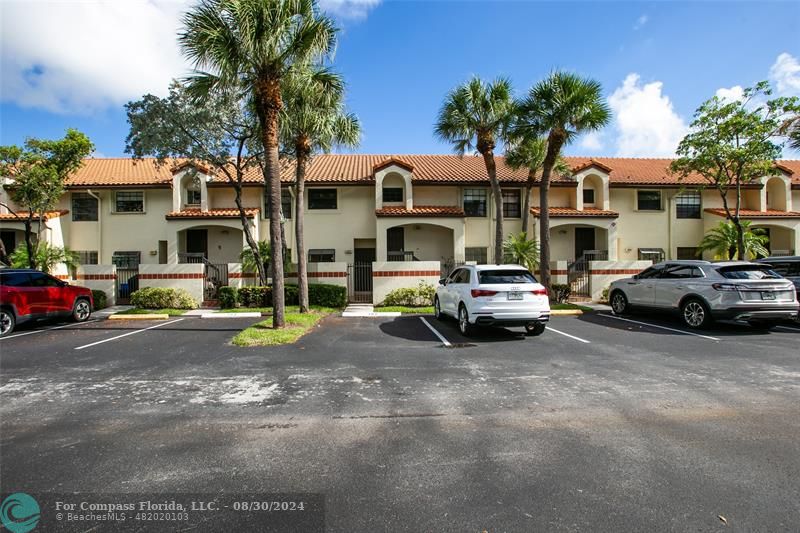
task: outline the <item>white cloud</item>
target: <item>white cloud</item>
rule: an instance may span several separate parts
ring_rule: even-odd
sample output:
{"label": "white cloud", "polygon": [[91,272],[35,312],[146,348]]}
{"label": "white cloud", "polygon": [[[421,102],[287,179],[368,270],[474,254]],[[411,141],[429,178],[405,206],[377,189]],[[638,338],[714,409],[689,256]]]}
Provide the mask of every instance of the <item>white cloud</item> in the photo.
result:
{"label": "white cloud", "polygon": [[604,143],[600,132],[591,132],[583,135],[580,142],[580,146],[588,151],[593,152],[598,152],[604,148]]}
{"label": "white cloud", "polygon": [[381,3],[381,0],[319,0],[320,7],[331,15],[344,19],[360,20],[365,18],[371,9]]}
{"label": "white cloud", "polygon": [[796,57],[784,52],[779,55],[769,71],[769,76],[775,85],[778,93],[785,96],[800,96],[800,63]]}
{"label": "white cloud", "polygon": [[744,94],[744,90],[742,86],[737,85],[729,88],[721,88],[716,91],[715,95],[719,98],[724,101],[728,101],[732,102],[742,100]]}
{"label": "white cloud", "polygon": [[640,84],[640,75],[631,72],[625,79],[622,85],[609,96],[608,101],[614,113],[615,126],[617,134],[617,156],[673,156],[678,144],[687,132],[687,126],[682,118],[676,113],[668,96],[662,94],[662,82],[656,81],[645,84]]}
{"label": "white cloud", "polygon": [[637,20],[633,27],[634,30],[638,30],[642,28],[649,20],[649,19],[648,15],[644,14],[637,19]]}
{"label": "white cloud", "polygon": [[2,64],[0,92],[4,101],[10,101],[24,107],[34,107],[62,113],[89,113],[126,102],[145,93],[164,94],[171,79],[185,75],[189,69],[181,56],[176,40],[181,14],[186,8],[187,0],[136,0],[121,2],[109,1],[99,2],[11,1],[2,4]]}

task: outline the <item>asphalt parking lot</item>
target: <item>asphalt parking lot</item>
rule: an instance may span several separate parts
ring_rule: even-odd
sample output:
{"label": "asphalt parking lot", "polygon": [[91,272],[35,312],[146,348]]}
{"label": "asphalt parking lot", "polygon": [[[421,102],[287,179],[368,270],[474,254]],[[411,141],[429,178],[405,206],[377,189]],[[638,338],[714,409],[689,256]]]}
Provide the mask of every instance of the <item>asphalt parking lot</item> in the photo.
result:
{"label": "asphalt parking lot", "polygon": [[325,494],[326,528],[332,531],[412,530],[417,531],[589,531],[672,530],[796,531],[800,514],[800,328],[789,326],[765,333],[726,323],[702,332],[686,332],[677,321],[657,316],[620,318],[594,312],[580,317],[555,317],[543,336],[531,339],[511,330],[487,330],[472,338],[460,337],[455,322],[410,316],[376,319],[331,317],[293,346],[242,349],[228,344],[235,332],[258,320],[179,318],[158,322],[101,320],[79,325],[39,325],[0,340],[0,478],[3,490],[106,492],[308,492]]}

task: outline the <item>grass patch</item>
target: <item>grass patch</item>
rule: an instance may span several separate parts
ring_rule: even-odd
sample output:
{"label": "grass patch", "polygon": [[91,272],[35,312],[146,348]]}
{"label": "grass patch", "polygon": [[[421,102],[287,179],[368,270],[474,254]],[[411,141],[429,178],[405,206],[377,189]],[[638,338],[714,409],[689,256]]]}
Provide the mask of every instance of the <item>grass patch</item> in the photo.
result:
{"label": "grass patch", "polygon": [[140,314],[167,314],[171,316],[179,316],[184,314],[189,310],[181,309],[166,308],[160,309],[150,309],[136,308],[133,308],[120,312],[116,314],[129,314],[133,315]]}
{"label": "grass patch", "polygon": [[551,310],[579,310],[585,312],[590,312],[594,310],[590,307],[569,303],[550,303]]}
{"label": "grass patch", "polygon": [[433,314],[434,310],[433,306],[416,307],[398,306],[380,306],[374,308],[374,312],[399,312],[405,314]]}
{"label": "grass patch", "polygon": [[[309,331],[323,318],[336,310],[331,308],[317,307],[311,309],[309,313],[297,313],[297,306],[288,306],[285,315],[286,327],[282,329],[272,329],[272,322],[271,318],[255,324],[241,331],[232,339],[232,343],[237,346],[273,346],[293,343]],[[272,308],[265,308],[268,310],[263,312],[272,312]],[[255,308],[249,310],[255,312]]]}

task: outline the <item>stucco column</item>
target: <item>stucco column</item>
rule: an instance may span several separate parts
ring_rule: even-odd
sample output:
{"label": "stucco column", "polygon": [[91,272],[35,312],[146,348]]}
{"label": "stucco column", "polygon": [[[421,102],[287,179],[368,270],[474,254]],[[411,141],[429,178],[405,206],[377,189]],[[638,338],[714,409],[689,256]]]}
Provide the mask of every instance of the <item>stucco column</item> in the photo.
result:
{"label": "stucco column", "polygon": [[169,228],[173,230],[168,233],[168,245],[167,264],[178,264],[179,242],[179,231],[176,227],[175,229]]}
{"label": "stucco column", "polygon": [[793,255],[800,255],[800,223],[797,223],[793,231]]}
{"label": "stucco column", "polygon": [[459,224],[455,224],[453,230],[453,255],[455,263],[465,262],[465,221],[462,219]]}
{"label": "stucco column", "polygon": [[618,224],[616,220],[613,220],[609,225],[607,229],[607,239],[608,261],[618,261],[618,255],[617,232]]}
{"label": "stucco column", "polygon": [[381,218],[377,218],[376,229],[376,262],[383,262],[388,260],[387,253],[386,233],[387,225],[385,219]]}

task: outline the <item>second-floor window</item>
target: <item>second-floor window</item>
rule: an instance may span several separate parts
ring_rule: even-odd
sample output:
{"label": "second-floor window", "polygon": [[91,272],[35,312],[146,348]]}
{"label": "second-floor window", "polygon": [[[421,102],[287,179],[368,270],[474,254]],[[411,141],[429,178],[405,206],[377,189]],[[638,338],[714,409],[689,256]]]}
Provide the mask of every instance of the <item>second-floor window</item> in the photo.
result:
{"label": "second-floor window", "polygon": [[676,217],[680,219],[697,219],[701,218],[701,196],[699,191],[688,191],[680,194],[675,198],[676,206]]}
{"label": "second-floor window", "polygon": [[72,221],[98,221],[98,200],[87,193],[72,193]]}
{"label": "second-floor window", "polygon": [[595,205],[595,190],[590,188],[583,188],[583,205]]}
{"label": "second-floor window", "polygon": [[308,210],[333,210],[337,209],[337,189],[324,189],[314,188],[308,190]]}
{"label": "second-floor window", "polygon": [[[293,199],[288,188],[282,188],[281,193],[281,208],[284,219],[292,219],[292,211]],[[268,218],[270,213],[269,204],[269,199],[266,188],[264,191],[264,210],[265,218]]]}
{"label": "second-floor window", "polygon": [[661,210],[661,191],[655,190],[639,190],[637,193],[637,209],[641,211],[657,211]]}
{"label": "second-floor window", "polygon": [[119,191],[115,193],[115,212],[120,213],[144,213],[144,193],[141,191]]}
{"label": "second-floor window", "polygon": [[485,189],[464,189],[463,194],[463,206],[466,216],[475,217],[486,217],[487,194]]}
{"label": "second-floor window", "polygon": [[503,205],[503,216],[510,218],[519,218],[521,215],[521,210],[520,205],[521,199],[520,190],[516,189],[502,191]]}
{"label": "second-floor window", "polygon": [[403,202],[403,187],[383,187],[383,202]]}

